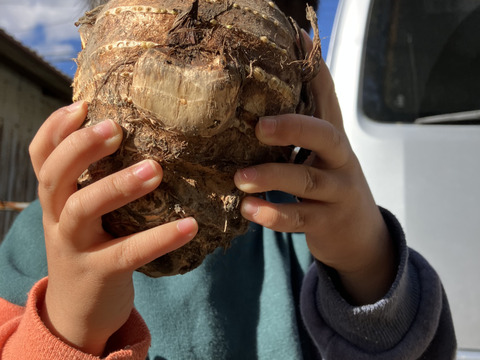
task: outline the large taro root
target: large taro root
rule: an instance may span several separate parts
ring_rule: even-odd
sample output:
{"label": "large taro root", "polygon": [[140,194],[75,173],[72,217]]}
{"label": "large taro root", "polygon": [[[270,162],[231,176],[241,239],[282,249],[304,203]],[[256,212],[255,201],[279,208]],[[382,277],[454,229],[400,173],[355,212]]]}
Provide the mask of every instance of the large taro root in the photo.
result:
{"label": "large taro root", "polygon": [[283,14],[273,2],[261,0],[113,0],[87,13],[78,23],[83,49],[78,58],[78,68],[74,82],[74,100],[85,100],[90,104],[86,127],[108,118],[117,121],[124,130],[124,141],[116,153],[92,165],[79,179],[79,186],[83,187],[121,169],[145,159],[154,159],[162,165],[165,175],[160,186],[150,194],[103,217],[104,229],[118,237],[144,230],[185,216],[194,216],[200,225],[196,238],[181,248],[157,259],[137,270],[153,277],[185,273],[197,267],[209,253],[218,247],[228,247],[231,239],[245,232],[248,224],[240,215],[239,206],[244,194],[234,186],[233,177],[236,169],[260,163],[288,160],[289,149],[262,145],[255,137],[254,128],[260,116],[287,113],[311,114],[313,110],[309,82],[317,72],[321,56],[315,12],[307,6],[307,16],[315,30],[314,49],[307,55],[298,26]]}

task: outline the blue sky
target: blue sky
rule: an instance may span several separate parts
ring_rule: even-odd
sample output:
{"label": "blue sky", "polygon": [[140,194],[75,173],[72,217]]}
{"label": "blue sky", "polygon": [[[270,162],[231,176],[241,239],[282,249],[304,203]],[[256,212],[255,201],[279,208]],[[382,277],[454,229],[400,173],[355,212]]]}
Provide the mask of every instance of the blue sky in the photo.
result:
{"label": "blue sky", "polygon": [[[34,50],[42,57],[68,76],[73,77],[76,67],[73,60],[81,49],[78,33],[74,23],[84,13],[85,9],[81,0],[0,0],[0,27],[26,46]],[[318,13],[320,34],[322,41],[323,54],[326,57],[330,35],[338,0],[320,0],[321,4]]]}
{"label": "blue sky", "polygon": [[339,0],[320,0],[320,6],[317,14],[319,26],[319,30],[322,43],[322,50],[323,56],[325,59],[328,52],[328,47],[330,40],[331,31],[333,26],[335,15]]}
{"label": "blue sky", "polygon": [[75,70],[75,64],[72,59],[76,57],[80,49],[79,34],[74,24],[86,9],[83,0],[0,0],[0,27],[24,45],[32,49],[67,75],[72,76]]}

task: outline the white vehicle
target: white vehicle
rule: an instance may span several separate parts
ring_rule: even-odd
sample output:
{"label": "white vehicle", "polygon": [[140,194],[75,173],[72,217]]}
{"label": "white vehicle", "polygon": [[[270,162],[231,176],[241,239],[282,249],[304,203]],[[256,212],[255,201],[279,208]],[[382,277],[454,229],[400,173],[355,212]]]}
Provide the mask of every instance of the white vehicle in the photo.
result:
{"label": "white vehicle", "polygon": [[449,299],[456,329],[459,351],[456,359],[480,359],[480,50],[480,0],[340,0],[330,42],[327,62],[334,77],[348,135],[359,158],[378,204],[392,211],[403,224],[409,245],[424,255],[440,274]]}

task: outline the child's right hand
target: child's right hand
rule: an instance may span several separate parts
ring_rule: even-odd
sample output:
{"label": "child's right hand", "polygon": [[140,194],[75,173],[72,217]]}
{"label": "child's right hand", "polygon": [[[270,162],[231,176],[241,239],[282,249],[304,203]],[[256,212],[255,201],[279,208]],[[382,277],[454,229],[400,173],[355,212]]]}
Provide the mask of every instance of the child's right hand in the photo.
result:
{"label": "child's right hand", "polygon": [[102,229],[101,216],[152,191],[161,183],[162,169],[158,163],[148,160],[121,171],[77,191],[77,179],[90,164],[114,152],[121,144],[122,134],[121,127],[112,121],[107,120],[93,127],[79,129],[87,115],[87,103],[80,102],[58,110],[47,119],[34,138],[29,149],[34,169],[39,182],[39,197],[42,206],[48,264],[49,279],[44,305],[40,312],[43,321],[52,333],[78,349],[94,355],[102,355],[108,338],[123,325],[130,315],[133,307],[134,294],[132,275],[134,270],[162,255],[182,246],[194,237],[198,229],[196,220],[189,218],[166,224],[147,231],[122,238],[113,238]]}

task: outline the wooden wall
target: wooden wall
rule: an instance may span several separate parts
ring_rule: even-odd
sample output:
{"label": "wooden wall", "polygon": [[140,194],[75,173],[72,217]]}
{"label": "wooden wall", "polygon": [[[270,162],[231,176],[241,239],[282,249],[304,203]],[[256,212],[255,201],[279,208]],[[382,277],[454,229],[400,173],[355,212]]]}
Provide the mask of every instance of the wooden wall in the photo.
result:
{"label": "wooden wall", "polygon": [[[28,147],[37,130],[46,118],[56,109],[66,104],[65,100],[61,100],[56,96],[49,95],[43,87],[26,76],[0,61],[0,201],[25,202],[31,202],[36,198],[37,182],[29,158]],[[19,212],[10,210],[0,209],[0,242]]]}

